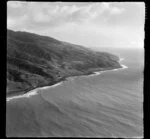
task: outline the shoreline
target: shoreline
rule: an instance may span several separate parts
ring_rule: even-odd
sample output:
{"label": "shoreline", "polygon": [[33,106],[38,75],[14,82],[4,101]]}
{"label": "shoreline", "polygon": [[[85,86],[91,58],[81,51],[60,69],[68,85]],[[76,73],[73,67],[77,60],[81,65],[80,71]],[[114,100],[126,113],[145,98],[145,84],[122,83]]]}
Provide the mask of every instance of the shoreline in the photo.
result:
{"label": "shoreline", "polygon": [[[124,58],[121,58],[119,57],[119,60],[118,61],[122,67],[121,68],[117,68],[117,69],[110,69],[111,70],[97,71],[97,72],[93,72],[93,74],[90,75],[87,75],[87,77],[91,77],[91,76],[97,76],[97,75],[100,75],[101,73],[103,73],[103,72],[107,72],[107,71],[117,71],[117,70],[125,69],[128,68],[126,65],[120,63],[122,61],[124,60]],[[86,76],[86,75],[83,75],[83,76]],[[81,75],[82,76],[82,75]]]}
{"label": "shoreline", "polygon": [[[34,95],[35,95],[39,94],[37,92],[42,89],[42,90],[50,88],[53,88],[62,84],[63,82],[69,80],[67,79],[72,77],[75,78],[81,76],[89,77],[94,76],[100,75],[101,73],[109,71],[116,71],[120,69],[123,69],[128,68],[128,67],[122,64],[119,64],[123,67],[121,68],[113,69],[103,70],[105,71],[100,71],[96,72],[98,71],[91,73],[93,74],[86,75],[72,76],[66,78],[52,85],[40,87],[35,88],[32,90],[31,90],[28,92],[24,94],[14,96],[8,97],[6,97],[6,100],[7,102],[14,99],[21,98],[28,98]],[[119,63],[125,59],[123,58],[119,58],[119,62],[118,60]]]}
{"label": "shoreline", "polygon": [[109,70],[102,71],[98,72],[94,72],[94,74],[89,75],[90,77],[93,76],[99,75],[103,73],[104,72],[111,71],[115,71],[128,68],[128,67],[122,64],[121,63],[122,68],[120,68]]}
{"label": "shoreline", "polygon": [[57,86],[62,84],[64,82],[62,81],[59,82],[55,84],[50,86],[38,87],[22,95],[18,95],[10,97],[7,97],[7,101],[9,101],[13,99],[22,98],[29,98],[29,97],[34,95],[38,95],[37,91],[42,89],[42,90],[50,88],[53,88]]}

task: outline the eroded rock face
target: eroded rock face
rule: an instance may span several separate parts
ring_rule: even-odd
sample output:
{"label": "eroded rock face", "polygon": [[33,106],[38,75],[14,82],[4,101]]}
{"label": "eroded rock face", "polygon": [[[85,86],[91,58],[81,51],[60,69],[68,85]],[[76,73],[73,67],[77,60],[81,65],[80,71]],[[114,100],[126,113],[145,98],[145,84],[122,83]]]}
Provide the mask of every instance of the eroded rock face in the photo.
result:
{"label": "eroded rock face", "polygon": [[65,77],[77,75],[88,74],[101,68],[119,68],[121,67],[118,62],[119,58],[111,54],[103,52],[96,52],[88,49],[81,46],[65,42],[60,41],[50,37],[37,35],[35,34],[24,32],[15,32],[9,29],[7,32],[7,95],[17,94],[24,93],[28,90],[30,90],[36,87],[41,86],[53,84],[65,78]]}

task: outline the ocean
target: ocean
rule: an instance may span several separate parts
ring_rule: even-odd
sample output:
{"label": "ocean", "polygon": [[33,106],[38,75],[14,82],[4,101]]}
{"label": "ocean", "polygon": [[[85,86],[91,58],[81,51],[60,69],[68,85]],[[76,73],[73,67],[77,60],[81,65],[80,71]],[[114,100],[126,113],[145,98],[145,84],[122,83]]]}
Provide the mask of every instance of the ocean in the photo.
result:
{"label": "ocean", "polygon": [[125,138],[138,137],[143,138],[143,81],[144,59],[144,52],[139,50],[118,50],[119,57],[124,58],[124,60],[120,62],[128,67],[128,68],[104,72],[97,74],[93,76],[85,76],[71,77],[62,83],[54,87],[47,87],[40,89],[38,89],[36,94],[29,97],[23,97],[7,101],[6,116],[6,136],[11,136],[16,137],[20,136],[29,137],[29,136],[36,137],[42,137],[40,136],[49,137],[121,137]]}

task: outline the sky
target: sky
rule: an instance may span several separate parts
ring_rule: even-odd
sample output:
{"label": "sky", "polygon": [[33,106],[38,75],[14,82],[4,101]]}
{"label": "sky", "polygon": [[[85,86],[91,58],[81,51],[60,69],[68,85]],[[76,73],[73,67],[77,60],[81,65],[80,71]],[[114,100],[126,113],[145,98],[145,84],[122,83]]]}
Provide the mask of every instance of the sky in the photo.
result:
{"label": "sky", "polygon": [[86,47],[93,48],[109,47],[112,48],[144,48],[144,39],[145,9],[145,2],[86,2],[88,3],[80,2],[27,2],[11,1],[7,1],[7,28],[16,31],[25,31],[53,37],[59,40],[65,41],[76,44],[82,45]]}

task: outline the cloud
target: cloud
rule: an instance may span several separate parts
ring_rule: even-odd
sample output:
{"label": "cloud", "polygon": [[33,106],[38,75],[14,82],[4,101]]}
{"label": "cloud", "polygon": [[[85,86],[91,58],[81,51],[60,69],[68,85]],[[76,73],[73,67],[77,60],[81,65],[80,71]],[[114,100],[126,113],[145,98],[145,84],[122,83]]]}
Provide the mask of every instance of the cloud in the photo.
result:
{"label": "cloud", "polygon": [[7,18],[7,27],[10,28],[14,26],[15,24],[14,20],[10,19],[12,18]]}
{"label": "cloud", "polygon": [[8,6],[12,8],[19,8],[23,6],[24,2],[14,1],[9,1],[7,2],[7,6]]}
{"label": "cloud", "polygon": [[113,7],[110,11],[111,14],[122,14],[120,13],[124,12],[125,9],[123,8]]}
{"label": "cloud", "polygon": [[[7,3],[8,25],[9,26],[13,27],[16,29],[18,23],[20,28],[34,28],[41,29],[52,28],[64,25],[65,24],[81,24],[90,23],[94,24],[99,25],[107,23],[107,24],[111,23],[118,24],[122,24],[122,22],[126,22],[123,18],[129,17],[128,21],[130,22],[130,13],[128,13],[127,7],[123,6],[125,5],[121,3],[114,4],[116,3],[110,2],[104,2],[100,3],[100,2],[79,3],[73,3],[53,2],[20,2],[12,1]],[[134,11],[129,10],[133,16],[134,15]],[[21,17],[26,16],[26,19]],[[123,14],[129,14],[127,15],[123,16],[125,15]],[[136,7],[136,4],[133,6]]]}
{"label": "cloud", "polygon": [[10,28],[14,28],[12,27],[16,28],[23,27],[23,25],[26,25],[26,23],[28,20],[28,16],[26,15],[22,15],[24,16],[21,16],[17,18],[12,18],[8,16],[7,19],[7,27]]}
{"label": "cloud", "polygon": [[35,22],[39,22],[43,23],[51,21],[50,20],[50,16],[47,15],[41,12],[40,12],[35,15],[34,16],[34,20]]}
{"label": "cloud", "polygon": [[7,4],[7,28],[15,30],[22,30],[39,34],[44,35],[52,36],[61,40],[69,41],[74,43],[92,46],[93,45],[101,46],[102,45],[108,45],[112,46],[119,45],[119,46],[123,44],[127,46],[127,42],[129,42],[133,45],[137,46],[133,41],[141,42],[142,40],[137,37],[137,34],[141,34],[140,35],[140,38],[144,39],[141,36],[144,36],[143,28],[144,22],[145,8],[143,3],[137,3],[139,4],[134,3],[110,2],[101,2],[103,3],[98,2],[78,3],[48,2],[23,2],[9,1]]}

